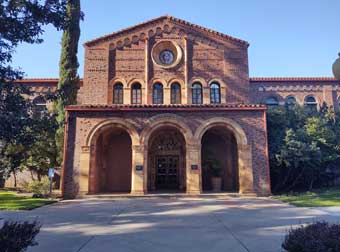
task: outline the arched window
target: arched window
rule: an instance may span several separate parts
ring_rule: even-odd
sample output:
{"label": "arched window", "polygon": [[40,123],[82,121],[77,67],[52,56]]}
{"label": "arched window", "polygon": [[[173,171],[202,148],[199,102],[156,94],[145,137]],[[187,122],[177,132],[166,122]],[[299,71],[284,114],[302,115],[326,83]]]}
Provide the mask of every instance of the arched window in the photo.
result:
{"label": "arched window", "polygon": [[36,97],[33,101],[34,106],[33,108],[33,112],[38,115],[41,116],[43,114],[48,112],[45,98],[41,96]]}
{"label": "arched window", "polygon": [[171,85],[171,104],[181,104],[181,87],[179,83],[176,82]]}
{"label": "arched window", "polygon": [[291,108],[295,106],[296,104],[296,98],[293,96],[288,96],[286,99],[286,106],[287,104],[288,108]]}
{"label": "arched window", "polygon": [[215,82],[210,85],[210,102],[214,104],[222,103],[221,102],[221,98],[220,85],[217,83]]}
{"label": "arched window", "polygon": [[313,109],[317,109],[317,104],[316,99],[312,96],[307,96],[305,99],[304,104],[305,106],[310,108]]}
{"label": "arched window", "polygon": [[163,85],[160,83],[156,83],[155,85],[154,83],[153,90],[153,104],[163,104]]}
{"label": "arched window", "polygon": [[142,95],[141,84],[139,83],[135,83],[132,85],[131,94],[131,103],[134,104],[141,104],[142,102]]}
{"label": "arched window", "polygon": [[266,97],[265,104],[266,104],[268,108],[274,108],[278,106],[279,105],[278,101],[276,97],[268,97],[267,99]]}
{"label": "arched window", "polygon": [[202,104],[203,100],[202,102],[202,85],[199,83],[194,83],[192,86],[192,103],[195,104]]}
{"label": "arched window", "polygon": [[116,104],[123,104],[123,84],[121,83],[116,83],[113,88],[113,103]]}

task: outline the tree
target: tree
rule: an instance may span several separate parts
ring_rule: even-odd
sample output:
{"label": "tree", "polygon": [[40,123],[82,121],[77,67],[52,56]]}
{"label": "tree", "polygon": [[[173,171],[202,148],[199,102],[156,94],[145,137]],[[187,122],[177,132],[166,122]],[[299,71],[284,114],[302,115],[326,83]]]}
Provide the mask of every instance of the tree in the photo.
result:
{"label": "tree", "polygon": [[30,145],[26,152],[26,157],[21,164],[22,167],[27,169],[37,174],[38,180],[41,181],[42,176],[48,174],[48,169],[57,166],[57,151],[55,139],[55,136],[58,125],[56,119],[56,115],[47,111],[44,113],[39,113],[34,117],[31,129],[31,133],[34,139]]}
{"label": "tree", "polygon": [[22,151],[33,142],[29,130],[32,124],[31,111],[32,106],[29,100],[25,99],[25,95],[29,95],[29,90],[23,86],[12,84],[17,79],[22,78],[23,72],[11,66],[13,52],[19,43],[42,43],[41,35],[44,33],[43,27],[48,24],[52,24],[58,29],[62,29],[65,25],[65,16],[66,0],[48,0],[44,1],[28,0],[1,0],[0,5],[0,84],[0,141],[1,145],[0,154],[3,158],[0,164],[0,176],[16,169],[20,169],[18,165],[22,159]]}
{"label": "tree", "polygon": [[324,104],[319,110],[316,110],[300,106],[272,109],[268,110],[268,122],[267,126],[268,130],[269,155],[272,186],[273,192],[278,191],[301,190],[311,189],[315,186],[321,186],[327,184],[334,179],[334,168],[340,160],[340,120],[338,112]]}
{"label": "tree", "polygon": [[62,49],[60,58],[59,69],[58,95],[57,108],[58,115],[57,119],[59,126],[56,135],[56,141],[58,149],[58,161],[60,165],[62,162],[62,158],[64,138],[65,113],[64,108],[68,105],[76,104],[76,99],[79,82],[79,78],[77,74],[77,70],[79,65],[77,59],[78,45],[80,34],[80,28],[79,23],[83,16],[80,7],[80,0],[69,0],[67,4],[66,17],[66,25],[63,33],[62,42]]}

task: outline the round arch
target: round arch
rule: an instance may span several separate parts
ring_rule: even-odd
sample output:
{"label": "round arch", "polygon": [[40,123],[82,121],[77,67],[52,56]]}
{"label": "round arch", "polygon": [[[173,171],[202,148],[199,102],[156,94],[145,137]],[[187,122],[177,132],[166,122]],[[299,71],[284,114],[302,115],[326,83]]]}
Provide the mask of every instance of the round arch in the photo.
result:
{"label": "round arch", "polygon": [[138,145],[139,145],[139,136],[135,127],[133,124],[125,120],[117,119],[111,119],[102,122],[93,127],[90,131],[86,139],[85,144],[86,146],[90,146],[95,143],[100,134],[104,131],[110,128],[115,128],[122,129],[126,130],[129,134],[131,138],[132,144],[133,146]]}
{"label": "round arch", "polygon": [[[247,137],[243,129],[238,123],[231,119],[227,118],[222,118],[218,117],[216,118],[212,118],[205,121],[196,129],[194,136],[195,141],[203,148],[202,142],[205,135],[205,133],[209,133],[210,131],[218,128],[225,129],[231,133],[235,139],[234,147],[231,147],[232,151],[228,153],[235,153],[235,158],[233,162],[234,178],[232,179],[238,181],[237,186],[233,188],[239,191],[239,193],[254,193],[252,160],[251,147],[248,143]],[[204,178],[203,175],[203,169],[201,175],[201,188],[203,189]],[[203,162],[202,157],[204,157],[204,153],[202,153],[202,149],[200,149],[199,154],[201,161],[199,162]],[[227,162],[225,159],[223,162]]]}
{"label": "round arch", "polygon": [[208,87],[208,83],[207,82],[204,78],[200,77],[194,77],[190,79],[189,83],[189,87],[192,88],[192,84],[196,83],[194,82],[199,82],[202,86],[204,88]]}
{"label": "round arch", "polygon": [[183,122],[184,120],[185,119],[180,116],[172,114],[164,114],[160,115],[157,115],[149,119],[146,126],[142,132],[141,131],[140,140],[140,144],[146,146],[147,148],[149,141],[149,139],[153,132],[154,132],[158,129],[165,126],[172,127],[173,127],[179,130],[183,135],[187,144],[191,142],[193,137],[192,131],[191,130],[188,126],[188,125]]}
{"label": "round arch", "polygon": [[215,83],[217,82],[220,86],[222,88],[226,88],[227,86],[226,84],[222,79],[218,78],[213,78],[209,80],[208,83],[209,88],[211,84],[215,82]]}
{"label": "round arch", "polygon": [[223,126],[230,130],[230,131],[234,133],[236,139],[238,144],[243,145],[247,145],[248,141],[245,133],[241,126],[238,123],[231,119],[227,118],[214,118],[206,120],[200,127],[199,126],[196,130],[194,137],[197,141],[201,141],[202,137],[206,131],[213,127],[218,126]]}
{"label": "round arch", "polygon": [[122,83],[125,89],[126,87],[127,89],[127,81],[125,79],[121,78],[115,78],[110,81],[110,86],[112,86],[112,87],[117,83]]}
{"label": "round arch", "polygon": [[185,86],[185,84],[183,80],[175,78],[174,78],[170,80],[169,80],[166,87],[169,88],[170,88],[173,83],[178,83],[181,87],[182,90]]}
{"label": "round arch", "polygon": [[[89,193],[96,193],[104,191],[108,191],[132,190],[131,183],[133,174],[133,150],[139,143],[139,136],[134,125],[125,120],[111,119],[99,123],[91,129],[86,139],[85,144],[82,148],[82,154],[81,175],[82,173],[81,183],[82,191],[86,191]],[[125,156],[127,157],[119,161],[119,166],[114,160],[119,159],[119,156]],[[109,155],[104,153],[111,153],[115,155]],[[117,152],[113,150],[120,150]]]}
{"label": "round arch", "polygon": [[141,85],[142,89],[145,89],[145,83],[142,79],[134,78],[130,80],[129,80],[127,84],[127,87],[130,88],[131,88],[132,84],[137,83],[139,83]]}

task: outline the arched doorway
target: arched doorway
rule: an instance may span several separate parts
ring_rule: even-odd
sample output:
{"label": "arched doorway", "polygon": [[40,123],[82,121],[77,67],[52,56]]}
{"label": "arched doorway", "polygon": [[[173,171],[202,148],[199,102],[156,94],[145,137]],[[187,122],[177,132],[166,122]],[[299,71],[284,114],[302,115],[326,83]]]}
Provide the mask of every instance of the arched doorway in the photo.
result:
{"label": "arched doorway", "polygon": [[165,126],[158,129],[151,134],[148,144],[148,191],[180,191],[185,190],[185,181],[186,173],[185,175],[186,160],[185,140],[181,132],[174,127],[169,126]]}
{"label": "arched doorway", "polygon": [[222,181],[221,191],[238,192],[239,190],[239,183],[238,154],[237,141],[233,132],[222,126],[215,126],[208,129],[203,135],[201,139],[202,185],[203,191],[210,191],[213,189],[212,182],[212,177],[220,177]]}
{"label": "arched doorway", "polygon": [[91,171],[90,176],[94,181],[91,193],[110,192],[131,192],[132,158],[132,145],[131,138],[128,132],[121,128],[110,127],[102,131],[95,142],[95,153],[94,151],[95,159],[95,165]]}

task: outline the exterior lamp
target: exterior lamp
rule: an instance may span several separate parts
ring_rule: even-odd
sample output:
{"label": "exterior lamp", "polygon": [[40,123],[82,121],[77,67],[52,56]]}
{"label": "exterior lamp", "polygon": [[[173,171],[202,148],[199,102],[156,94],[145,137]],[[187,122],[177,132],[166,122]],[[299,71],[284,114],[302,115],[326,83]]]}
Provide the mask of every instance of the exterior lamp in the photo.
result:
{"label": "exterior lamp", "polygon": [[340,53],[338,54],[339,56],[338,60],[337,58],[336,60],[333,64],[332,68],[334,77],[338,80],[340,81]]}

